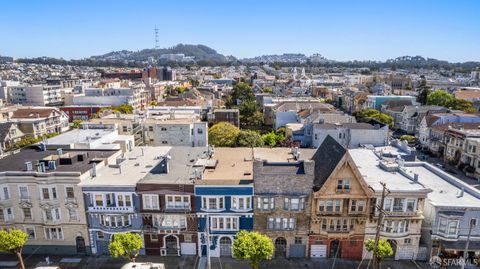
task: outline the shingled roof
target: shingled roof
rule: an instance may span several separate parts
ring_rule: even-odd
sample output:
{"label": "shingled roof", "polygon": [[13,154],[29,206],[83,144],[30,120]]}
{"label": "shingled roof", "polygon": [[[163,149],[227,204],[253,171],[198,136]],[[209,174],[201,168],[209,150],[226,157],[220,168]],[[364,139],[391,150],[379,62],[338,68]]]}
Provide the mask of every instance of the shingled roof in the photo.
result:
{"label": "shingled roof", "polygon": [[319,190],[326,181],[330,175],[347,152],[348,151],[333,138],[328,134],[320,146],[315,153],[312,158],[315,162],[315,168],[314,191]]}

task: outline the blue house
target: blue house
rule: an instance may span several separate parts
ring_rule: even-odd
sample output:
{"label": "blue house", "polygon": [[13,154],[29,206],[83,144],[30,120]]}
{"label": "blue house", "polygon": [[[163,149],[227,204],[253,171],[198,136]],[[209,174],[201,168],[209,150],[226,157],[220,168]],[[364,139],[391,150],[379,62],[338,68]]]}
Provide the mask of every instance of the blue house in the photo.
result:
{"label": "blue house", "polygon": [[252,170],[253,152],[251,148],[216,148],[210,158],[197,166],[196,172],[198,176],[195,185],[195,194],[198,223],[198,255],[205,256],[209,253],[210,257],[232,256],[231,247],[237,233],[241,230],[253,230],[253,179]]}
{"label": "blue house", "polygon": [[[149,173],[154,173],[162,162],[171,147],[140,147],[125,153],[118,152],[108,159],[108,163],[101,162],[97,164],[92,164],[93,170],[91,179],[84,180],[80,183],[84,196],[88,225],[88,229],[92,254],[104,255],[108,254],[108,245],[116,233],[134,232],[142,235],[142,216],[140,213],[140,201],[139,197],[136,193],[136,183]],[[139,253],[144,255],[144,248]]]}

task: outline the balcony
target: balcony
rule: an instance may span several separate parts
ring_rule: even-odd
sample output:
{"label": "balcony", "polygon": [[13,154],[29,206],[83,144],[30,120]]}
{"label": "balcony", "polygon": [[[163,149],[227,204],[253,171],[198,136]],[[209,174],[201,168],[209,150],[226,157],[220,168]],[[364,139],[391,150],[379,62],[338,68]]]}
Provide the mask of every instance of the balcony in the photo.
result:
{"label": "balcony", "polygon": [[135,212],[134,207],[124,207],[106,206],[92,206],[88,207],[88,212],[93,213],[97,213],[95,212],[102,213],[133,213]]}
{"label": "balcony", "polygon": [[182,212],[187,211],[187,212],[191,211],[191,207],[190,203],[180,204],[168,204],[168,202],[165,208],[165,211],[170,212],[180,211]]}
{"label": "balcony", "polygon": [[402,232],[388,231],[381,231],[380,234],[382,236],[393,238],[399,238],[404,237],[409,235],[409,232],[407,231]]}

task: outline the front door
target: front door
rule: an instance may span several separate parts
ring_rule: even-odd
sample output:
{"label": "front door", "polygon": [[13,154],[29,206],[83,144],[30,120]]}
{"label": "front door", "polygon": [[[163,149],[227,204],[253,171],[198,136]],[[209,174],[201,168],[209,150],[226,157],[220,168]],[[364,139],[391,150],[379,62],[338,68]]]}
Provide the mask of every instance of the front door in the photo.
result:
{"label": "front door", "polygon": [[220,240],[220,256],[226,256],[231,257],[231,246],[232,242],[230,238],[228,237],[222,237]]}
{"label": "front door", "polygon": [[275,257],[286,257],[286,249],[287,243],[285,238],[281,237],[280,237],[275,240]]}
{"label": "front door", "polygon": [[340,258],[341,256],[341,248],[340,241],[338,240],[334,240],[330,242],[330,248],[329,257],[332,258]]}
{"label": "front door", "polygon": [[76,239],[76,248],[77,254],[86,254],[85,240],[84,239],[82,236],[77,236]]}
{"label": "front door", "polygon": [[178,241],[176,237],[171,235],[165,238],[165,241],[166,255],[178,255]]}

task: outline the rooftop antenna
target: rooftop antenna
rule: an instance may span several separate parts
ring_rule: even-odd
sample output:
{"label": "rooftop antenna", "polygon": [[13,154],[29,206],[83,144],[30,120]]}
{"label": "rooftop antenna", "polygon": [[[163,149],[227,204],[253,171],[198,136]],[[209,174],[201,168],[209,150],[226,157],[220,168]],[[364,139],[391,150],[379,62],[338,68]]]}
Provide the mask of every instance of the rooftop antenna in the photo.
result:
{"label": "rooftop antenna", "polygon": [[156,24],[154,29],[155,35],[155,49],[158,49],[159,48],[158,43],[159,43],[158,32],[159,29],[158,28]]}

